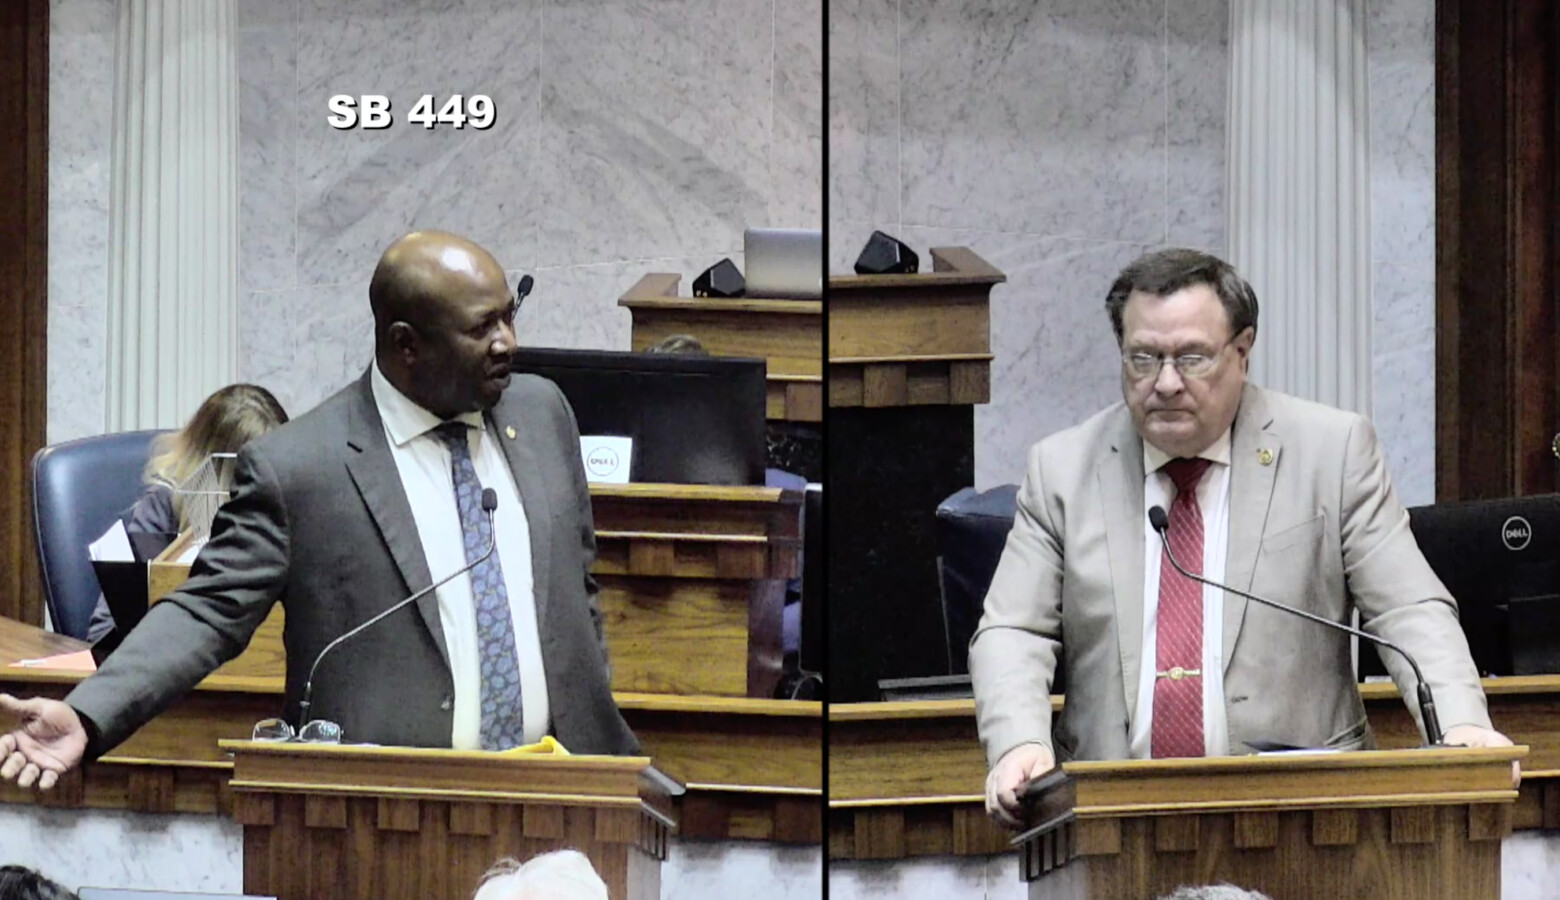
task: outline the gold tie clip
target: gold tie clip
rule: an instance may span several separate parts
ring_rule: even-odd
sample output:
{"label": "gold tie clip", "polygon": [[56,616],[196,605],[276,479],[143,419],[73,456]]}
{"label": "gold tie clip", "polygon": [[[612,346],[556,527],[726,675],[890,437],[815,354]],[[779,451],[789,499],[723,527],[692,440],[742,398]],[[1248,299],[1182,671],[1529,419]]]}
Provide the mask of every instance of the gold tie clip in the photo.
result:
{"label": "gold tie clip", "polygon": [[1197,669],[1187,669],[1176,665],[1167,671],[1163,671],[1156,673],[1156,678],[1169,678],[1173,681],[1178,681],[1187,677],[1200,676],[1201,672]]}

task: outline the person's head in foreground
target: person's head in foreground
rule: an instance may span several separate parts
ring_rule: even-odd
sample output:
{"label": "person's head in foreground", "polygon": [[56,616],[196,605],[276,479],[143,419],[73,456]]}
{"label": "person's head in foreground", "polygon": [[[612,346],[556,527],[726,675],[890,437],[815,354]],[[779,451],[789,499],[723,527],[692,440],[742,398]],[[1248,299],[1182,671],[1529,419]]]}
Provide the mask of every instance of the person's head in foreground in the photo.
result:
{"label": "person's head in foreground", "polygon": [[59,884],[33,870],[21,866],[7,865],[0,867],[0,900],[76,900],[76,895]]}
{"label": "person's head in foreground", "polygon": [[369,291],[374,323],[376,361],[385,378],[406,397],[442,419],[493,408],[509,384],[511,361],[516,345],[513,327],[517,306],[500,265],[486,250],[464,238],[439,231],[420,231],[399,238],[384,252],[372,277]]}
{"label": "person's head in foreground", "polygon": [[607,888],[585,855],[575,850],[563,850],[541,854],[522,864],[512,859],[501,860],[486,875],[472,900],[610,900]]}
{"label": "person's head in foreground", "polygon": [[699,340],[691,334],[673,334],[646,348],[646,352],[698,356],[706,356],[710,355]]}
{"label": "person's head in foreground", "polygon": [[[239,383],[222,388],[210,395],[181,430],[160,436],[154,443],[144,474],[144,481],[175,487],[183,485],[213,453],[235,453],[250,441],[286,423],[289,416],[273,395],[264,388],[251,384]],[[218,483],[212,489],[226,489],[231,475],[230,466],[218,466],[217,472]],[[179,515],[181,531],[187,524],[179,496],[175,494],[174,505]]]}
{"label": "person's head in foreground", "polygon": [[1267,895],[1228,884],[1201,886],[1183,886],[1159,898],[1159,900],[1272,900]]}
{"label": "person's head in foreground", "polygon": [[1167,249],[1142,256],[1121,272],[1108,293],[1106,304],[1122,355],[1122,392],[1136,429],[1145,440],[1174,457],[1193,457],[1213,444],[1232,425],[1240,403],[1257,326],[1258,303],[1251,286],[1224,261],[1193,249]]}

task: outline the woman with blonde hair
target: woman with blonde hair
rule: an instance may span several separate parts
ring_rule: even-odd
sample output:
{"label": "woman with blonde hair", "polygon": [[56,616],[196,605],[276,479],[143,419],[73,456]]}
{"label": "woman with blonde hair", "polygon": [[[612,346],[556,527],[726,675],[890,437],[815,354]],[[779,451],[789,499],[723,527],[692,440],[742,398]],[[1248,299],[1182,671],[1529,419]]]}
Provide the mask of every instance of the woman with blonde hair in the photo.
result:
{"label": "woman with blonde hair", "polygon": [[[151,454],[143,474],[144,490],[135,504],[120,517],[129,533],[181,533],[192,525],[193,505],[175,490],[189,480],[213,454],[235,453],[251,440],[289,421],[286,411],[267,389],[252,384],[238,383],[220,389],[208,397],[181,430],[164,434],[153,440]],[[100,595],[89,625],[88,640],[95,642],[108,634],[115,627],[105,598]],[[213,464],[214,482],[209,489],[225,491],[231,487],[231,465]]]}

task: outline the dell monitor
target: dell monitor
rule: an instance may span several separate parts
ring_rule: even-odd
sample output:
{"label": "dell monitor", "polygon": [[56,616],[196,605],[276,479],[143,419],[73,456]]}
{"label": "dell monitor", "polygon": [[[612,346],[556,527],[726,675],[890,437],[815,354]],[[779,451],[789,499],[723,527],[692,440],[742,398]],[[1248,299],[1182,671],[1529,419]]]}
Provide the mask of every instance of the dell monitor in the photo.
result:
{"label": "dell monitor", "polygon": [[512,372],[543,376],[559,386],[574,411],[581,435],[632,437],[630,481],[716,485],[763,485],[765,472],[766,363],[760,359],[553,349],[520,349],[512,356]]}
{"label": "dell monitor", "polygon": [[[1498,676],[1560,673],[1560,494],[1438,504],[1409,509],[1412,532],[1424,556],[1457,603],[1462,628],[1467,637],[1475,665],[1482,676]],[[1360,677],[1386,674],[1377,653],[1361,646]]]}

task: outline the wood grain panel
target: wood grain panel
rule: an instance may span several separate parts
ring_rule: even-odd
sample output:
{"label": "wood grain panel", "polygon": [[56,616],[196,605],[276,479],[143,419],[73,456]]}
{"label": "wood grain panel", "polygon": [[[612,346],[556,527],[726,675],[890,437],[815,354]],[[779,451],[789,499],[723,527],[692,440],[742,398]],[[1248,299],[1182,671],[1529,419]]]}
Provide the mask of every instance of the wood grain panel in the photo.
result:
{"label": "wood grain panel", "polygon": [[989,302],[991,288],[1006,277],[966,248],[932,248],[934,272],[899,276],[840,276],[829,280],[828,403],[831,407],[885,407],[988,403],[991,355]]}
{"label": "wood grain panel", "polygon": [[1358,839],[1358,811],[1350,809],[1333,809],[1329,810],[1317,810],[1312,813],[1312,843],[1317,846],[1345,846],[1354,844]]}
{"label": "wood grain panel", "polygon": [[1436,451],[1437,497],[1439,501],[1517,496],[1556,491],[1556,462],[1549,443],[1560,427],[1556,361],[1560,340],[1556,312],[1560,206],[1555,174],[1560,144],[1560,13],[1553,4],[1508,0],[1439,0],[1436,4]]}
{"label": "wood grain panel", "polygon": [[990,353],[988,300],[991,287],[1005,280],[1005,276],[966,248],[932,248],[934,272],[900,276],[837,276],[829,278],[829,317],[828,356],[832,363],[836,358],[910,356],[946,353]]}
{"label": "wood grain panel", "polygon": [[0,432],[0,558],[8,562],[0,571],[0,615],[37,625],[43,622],[43,602],[31,521],[30,460],[46,439],[47,360],[48,142],[49,3],[45,0],[18,0],[0,5],[0,122],[0,192],[7,200],[0,204],[0,418],[6,425]]}
{"label": "wood grain panel", "polygon": [[615,691],[742,696],[748,695],[748,585],[740,582],[710,581],[682,581],[676,584],[632,581],[614,576],[598,578],[600,608],[612,666],[612,686]]}
{"label": "wood grain panel", "polygon": [[[466,898],[495,859],[507,856],[523,859],[551,850],[570,847],[584,851],[615,896],[644,897],[645,881],[658,886],[658,862],[664,858],[666,826],[637,810],[607,806],[501,802],[486,804],[452,797],[411,800],[374,793],[396,789],[380,783],[385,773],[374,763],[400,751],[380,751],[364,756],[348,748],[314,749],[314,763],[326,759],[335,776],[348,776],[339,786],[347,792],[321,798],[322,784],[299,788],[242,787],[245,810],[259,810],[263,804],[269,815],[245,812],[245,892],[290,898]],[[578,758],[564,765],[578,769],[569,790],[581,798],[608,797],[622,789],[618,776],[624,761]],[[249,770],[249,751],[261,758],[286,759],[290,754],[275,747],[238,748],[240,769]],[[489,770],[500,774],[517,766],[488,756]],[[481,794],[486,782],[474,782],[462,790]],[[520,768],[549,765],[529,759]]]}
{"label": "wood grain panel", "polygon": [[910,357],[872,361],[860,360],[831,360],[829,403],[830,407],[880,407],[987,404],[990,397],[989,367],[992,356],[987,354],[974,359],[962,357],[953,360]]}
{"label": "wood grain panel", "polygon": [[[1114,853],[1082,853],[1070,865],[1083,867],[1083,873],[1066,871],[1033,881],[1030,896],[1108,898],[1160,896],[1181,885],[1229,882],[1276,897],[1367,897],[1391,900],[1494,900],[1500,896],[1498,843],[1490,841],[1469,843],[1457,823],[1466,817],[1466,807],[1429,808],[1437,819],[1441,840],[1431,844],[1395,844],[1390,841],[1390,810],[1376,809],[1361,812],[1361,837],[1357,846],[1313,846],[1308,812],[1277,813],[1277,838],[1273,848],[1254,852],[1237,847],[1232,814],[1197,815],[1200,825],[1199,848],[1194,852],[1163,852],[1158,845],[1162,831],[1159,820],[1147,816],[1119,820],[1120,845]],[[1050,883],[1062,894],[1042,893]]]}
{"label": "wood grain panel", "polygon": [[1238,813],[1233,816],[1234,834],[1234,846],[1239,849],[1262,849],[1274,847],[1277,843],[1279,822],[1277,813],[1265,812],[1256,813]]}

